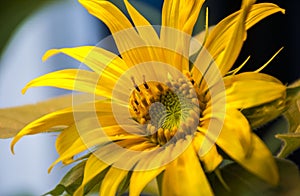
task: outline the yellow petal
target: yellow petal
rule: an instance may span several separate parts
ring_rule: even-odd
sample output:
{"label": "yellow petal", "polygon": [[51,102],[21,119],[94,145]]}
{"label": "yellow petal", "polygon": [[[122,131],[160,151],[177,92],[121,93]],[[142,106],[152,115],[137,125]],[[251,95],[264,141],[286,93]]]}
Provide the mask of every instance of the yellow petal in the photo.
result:
{"label": "yellow petal", "polygon": [[223,128],[216,142],[217,145],[229,156],[234,160],[240,164],[251,172],[265,180],[274,185],[278,182],[278,177],[277,168],[274,160],[271,153],[263,143],[256,135],[251,133],[249,125],[247,121],[239,111],[235,111],[229,108],[227,112],[232,116],[226,116]]}
{"label": "yellow petal", "polygon": [[165,167],[166,169],[163,175],[162,188],[162,195],[164,196],[185,195],[213,195],[211,188],[203,170],[200,163],[195,151],[194,150],[192,144],[188,149],[175,160]]}
{"label": "yellow petal", "polygon": [[243,157],[239,155],[234,151],[226,150],[226,153],[233,159],[246,169],[248,170],[257,176],[273,185],[277,185],[279,181],[279,177],[278,170],[277,166],[271,153],[267,147],[265,145],[257,136],[253,134],[252,139],[253,137],[253,143],[252,141],[253,149],[252,154],[248,155],[247,157]]}
{"label": "yellow petal", "polygon": [[222,156],[218,153],[216,146],[217,145],[213,145],[209,151],[205,154],[204,155],[199,157],[201,161],[204,165],[205,171],[207,172],[211,172],[215,170],[221,163],[223,160]]}
{"label": "yellow petal", "polygon": [[265,74],[257,73],[251,72],[253,73],[245,73],[227,77],[224,80],[226,88],[226,100],[229,107],[238,108],[243,109],[256,106],[273,101],[277,99],[285,96],[286,86],[282,85],[278,80],[272,77]]}
{"label": "yellow petal", "polygon": [[[164,2],[162,12],[162,26],[160,34],[161,40],[163,41],[166,48],[171,48],[176,51],[180,55],[168,56],[172,61],[169,63],[172,65],[179,69],[179,70],[184,72],[189,70],[189,62],[187,58],[189,54],[190,36],[191,35],[195,24],[198,18],[202,5],[204,1],[202,0],[181,1],[177,0],[169,0]],[[176,40],[176,42],[173,41]]]}
{"label": "yellow petal", "polygon": [[[113,146],[110,148],[111,154],[108,160],[111,160],[107,162],[114,162],[113,166],[118,168],[127,169],[125,170],[143,171],[148,170],[153,168],[151,168],[146,167],[149,165],[141,165],[141,160],[149,160],[149,151],[153,150],[158,148],[157,145],[152,142],[150,142],[147,138],[136,135],[128,135],[128,136],[117,137],[116,140],[121,140],[114,143],[120,146],[116,148]],[[97,155],[102,155],[104,158],[106,153],[102,153],[97,152]],[[118,148],[123,147],[123,150]],[[114,137],[111,138],[114,139]]]}
{"label": "yellow petal", "polygon": [[[74,124],[69,127],[63,130],[59,135],[56,140],[56,149],[59,155],[61,155],[65,153],[72,145],[76,140],[80,138],[80,137],[76,128],[76,124]],[[66,159],[64,160],[62,160],[64,164],[67,164],[73,160]]]}
{"label": "yellow petal", "polygon": [[159,38],[157,33],[155,30],[147,20],[127,1],[129,0],[125,0],[124,2],[129,14],[131,17],[140,36],[144,41],[146,45],[137,46],[135,46],[139,48],[134,50],[140,50],[140,54],[145,53],[143,60],[141,63],[143,62],[156,61],[161,62],[165,62],[165,58],[163,54],[163,50],[161,47]]}
{"label": "yellow petal", "polygon": [[127,64],[127,65],[132,66],[143,62],[143,57],[147,56],[143,50],[134,49],[142,46],[146,46],[144,42],[133,27],[130,22],[122,12],[114,5],[110,1],[94,0],[78,0],[90,13],[98,18],[107,25],[110,30],[115,41],[120,54]]}
{"label": "yellow petal", "polygon": [[168,163],[173,156],[172,155],[174,149],[174,145],[169,145],[164,148],[162,148],[156,145],[157,146],[151,146],[149,151],[143,153],[139,156],[139,160],[137,164],[135,165],[134,170],[137,171],[145,171],[158,170],[162,167]]}
{"label": "yellow petal", "polygon": [[275,83],[280,84],[282,84],[282,82],[276,78],[270,75],[262,73],[250,72],[243,72],[243,73],[232,75],[231,75],[224,77],[224,83],[226,88],[230,87],[235,81],[244,80],[258,80]]}
{"label": "yellow petal", "polygon": [[106,84],[107,87],[102,86],[98,85],[99,79],[99,75],[94,72],[84,70],[74,69],[64,69],[66,70],[57,71],[50,73],[44,75],[34,79],[31,81],[23,88],[22,93],[26,92],[28,88],[33,87],[44,86],[48,86],[60,88],[93,94],[97,94],[97,95],[110,97],[111,95],[111,91],[112,87],[108,87]]}
{"label": "yellow petal", "polygon": [[[111,93],[113,89],[113,87],[120,77],[120,76],[124,74],[128,68],[127,64],[120,57],[115,54],[103,49],[97,47],[91,46],[81,46],[83,47],[72,48],[54,49],[47,51],[43,58],[45,60],[50,57],[60,52],[70,56],[79,61],[85,64],[94,71],[97,72],[96,73],[83,71],[79,70],[76,80],[73,85],[81,85],[86,76],[90,78],[84,82],[91,82],[91,87],[94,87],[97,83],[97,89],[95,93],[99,93],[103,96],[110,98]],[[68,89],[72,87],[72,81],[62,78],[64,80],[68,80],[64,84],[69,85]],[[89,88],[85,88],[87,89],[82,92],[87,92]],[[78,89],[78,90],[82,91],[82,88]],[[76,72],[72,74],[76,75]]]}
{"label": "yellow petal", "polygon": [[92,154],[88,159],[86,163],[84,173],[84,177],[82,183],[78,189],[74,192],[74,196],[82,196],[84,192],[84,186],[91,180],[101,172],[106,169],[109,165],[106,164],[99,159],[99,158]]}
{"label": "yellow petal", "polygon": [[258,3],[260,4],[255,4],[252,6],[247,18],[246,23],[246,28],[247,30],[253,26],[258,22],[264,18],[273,14],[279,12],[285,13],[285,10],[279,7],[275,4],[269,3]]}
{"label": "yellow petal", "polygon": [[50,173],[56,164],[57,164],[62,161],[64,165],[65,164],[70,164],[74,162],[75,160],[72,158],[76,155],[85,151],[89,150],[83,141],[79,138],[75,140],[70,147],[65,150],[67,151],[65,151],[52,163],[48,169],[48,173]]}
{"label": "yellow petal", "polygon": [[117,77],[121,73],[127,70],[128,68],[126,64],[120,57],[113,53],[104,49],[98,47],[92,46],[83,46],[79,47],[71,48],[53,49],[49,50],[45,53],[43,57],[43,61],[44,61],[53,56],[59,53],[63,53],[83,63],[89,67],[91,69],[100,75],[101,74],[103,74],[103,70],[107,67],[109,67],[115,71],[113,72],[117,72],[118,73]]}
{"label": "yellow petal", "polygon": [[127,1],[129,0],[124,0],[124,2],[129,14],[130,14],[131,18],[132,19],[139,34],[148,44],[156,44],[156,46],[159,42],[159,38],[155,30],[147,20]]}
{"label": "yellow petal", "polygon": [[243,45],[244,39],[246,35],[245,22],[248,12],[250,8],[251,4],[250,5],[246,5],[243,7],[233,28],[230,36],[228,39],[228,44],[220,58],[217,58],[216,61],[217,65],[219,65],[219,67],[221,74],[224,74],[228,72],[232,66],[239,55],[241,49]]}
{"label": "yellow petal", "polygon": [[69,125],[74,122],[73,113],[72,108],[67,108],[62,110],[61,110],[45,115],[42,117],[30,123],[21,130],[13,139],[11,143],[11,150],[14,154],[14,146],[23,136],[33,134],[41,133],[46,131],[52,127],[60,125]]}
{"label": "yellow petal", "polygon": [[[90,117],[85,115],[85,116],[82,120],[76,119],[76,123],[75,123],[63,130],[57,138],[56,141],[56,149],[59,155],[65,157],[67,153],[66,152],[70,151],[73,144],[75,142],[79,139],[80,145],[78,146],[82,146],[84,144],[81,142],[82,136],[86,141],[88,138],[82,134],[86,132],[84,131],[91,131],[96,129],[99,128],[98,119],[97,117]],[[114,119],[112,115],[107,116],[105,115],[101,116],[101,118],[104,122],[106,119],[106,123],[101,123],[101,127],[109,126],[115,123],[113,119]],[[76,154],[70,154],[69,152],[69,157],[66,158],[61,161],[65,164],[68,164],[74,161],[73,158]],[[115,134],[120,134],[117,130]]]}
{"label": "yellow petal", "polygon": [[119,185],[128,173],[128,171],[119,169],[117,168],[111,167],[105,176],[105,177],[102,182],[99,195],[115,196]]}
{"label": "yellow petal", "polygon": [[[61,161],[63,161],[67,164],[73,163],[73,156],[74,156],[86,150],[90,150],[97,145],[101,150],[94,152],[98,157],[110,156],[109,158],[110,164],[111,164],[117,161],[121,154],[117,151],[113,150],[116,145],[113,141],[119,140],[130,141],[134,141],[141,142],[137,139],[142,138],[134,135],[127,135],[123,132],[121,132],[118,126],[114,126],[101,128],[97,127],[97,123],[92,123],[95,125],[88,125],[87,130],[81,130],[84,125],[88,121],[84,121],[84,123],[78,122],[76,127],[81,137],[73,138],[73,143],[69,146],[61,149],[59,158],[55,162],[50,165],[49,173],[55,165]],[[120,133],[121,136],[114,137],[110,137],[106,134],[107,130],[116,130],[114,134]],[[71,131],[68,128],[67,131]],[[67,143],[70,143],[69,139]],[[118,151],[121,148],[117,148]]]}
{"label": "yellow petal", "polygon": [[[24,127],[13,139],[11,143],[11,149],[13,153],[14,151],[14,146],[20,139],[26,135],[36,134],[39,133],[43,132],[47,132],[47,130],[53,127],[64,125],[65,127],[74,124],[74,119],[75,121],[74,114],[81,116],[76,116],[76,120],[80,120],[83,118],[88,118],[88,115],[94,116],[95,114],[95,110],[94,108],[96,108],[96,113],[98,109],[103,115],[111,113],[110,101],[98,101],[94,103],[87,103],[73,107],[71,107],[59,110],[45,115],[40,118],[33,121]],[[92,111],[91,108],[93,108],[94,109]]]}
{"label": "yellow petal", "polygon": [[166,0],[163,5],[162,16],[162,26],[170,27],[175,28],[186,33],[191,34],[199,15],[199,13],[204,2],[204,0],[192,0],[188,1],[184,0],[185,1],[179,0]]}
{"label": "yellow petal", "polygon": [[79,0],[80,3],[88,10],[90,14],[94,15],[107,25],[111,32],[114,33],[125,29],[129,29],[133,27],[130,22],[122,12],[114,5],[111,2],[103,0]]}
{"label": "yellow petal", "polygon": [[[204,135],[201,133],[196,133],[195,137],[193,139],[193,143],[195,150],[198,154],[199,158],[204,166],[205,171],[207,172],[211,172],[215,170],[220,164],[223,160],[222,156],[218,153],[216,146],[217,145],[213,145],[205,147],[203,146],[204,142]],[[198,152],[201,152],[201,148],[202,148],[206,149],[207,153],[206,151],[203,155],[200,153]],[[210,149],[207,149],[208,147]]]}
{"label": "yellow petal", "polygon": [[[251,131],[250,126],[246,118],[242,115],[240,111],[233,109],[228,108],[226,112],[225,121],[223,122],[223,126],[221,131],[217,139],[215,138],[216,136],[213,131],[209,130],[208,131],[206,127],[201,129],[203,133],[213,141],[217,140],[216,141],[217,145],[221,147],[224,151],[235,151],[233,152],[240,155],[238,156],[244,157],[252,151],[252,135]],[[210,118],[211,123],[217,123],[219,122],[214,122],[214,118],[213,116],[211,120]]]}
{"label": "yellow petal", "polygon": [[129,196],[139,196],[147,184],[157,176],[164,170],[164,166],[160,168],[146,171],[135,171],[133,172],[130,180],[129,191]]}
{"label": "yellow petal", "polygon": [[[0,138],[4,139],[7,138],[11,138],[17,135],[18,132],[28,124],[33,121],[49,113],[68,107],[72,106],[72,94],[67,94],[69,95],[65,95],[53,98],[39,102],[34,104],[30,104],[21,106],[5,108],[0,109],[0,129],[1,135],[0,133]],[[55,128],[53,131],[60,130]],[[76,97],[79,99],[82,97]]]}

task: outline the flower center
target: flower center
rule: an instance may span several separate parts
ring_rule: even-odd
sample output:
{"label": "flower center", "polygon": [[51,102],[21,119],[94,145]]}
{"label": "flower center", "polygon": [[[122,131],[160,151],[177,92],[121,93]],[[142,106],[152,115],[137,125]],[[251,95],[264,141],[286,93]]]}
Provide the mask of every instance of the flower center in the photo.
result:
{"label": "flower center", "polygon": [[198,102],[198,97],[193,84],[185,78],[181,78],[176,80],[171,79],[164,84],[159,82],[152,81],[146,82],[145,79],[143,84],[138,86],[132,77],[135,88],[130,97],[130,111],[133,119],[140,124],[147,124],[146,129],[147,134],[152,142],[162,145],[171,140],[176,135],[177,139],[182,138],[193,133],[199,123],[199,118],[200,110]]}

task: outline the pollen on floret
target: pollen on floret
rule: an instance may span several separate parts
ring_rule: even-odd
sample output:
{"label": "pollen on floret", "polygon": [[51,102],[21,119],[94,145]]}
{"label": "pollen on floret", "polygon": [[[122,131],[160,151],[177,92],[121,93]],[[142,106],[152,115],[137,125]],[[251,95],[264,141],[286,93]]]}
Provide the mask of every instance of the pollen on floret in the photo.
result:
{"label": "pollen on floret", "polygon": [[176,80],[172,79],[169,80],[164,83],[152,81],[146,82],[144,75],[144,79],[142,85],[137,85],[135,80],[132,76],[131,78],[134,88],[130,96],[129,105],[131,116],[137,122],[142,125],[147,124],[145,130],[151,141],[160,145],[162,145],[171,140],[176,133],[182,132],[179,135],[184,137],[185,134],[191,134],[198,125],[200,112],[198,101],[198,96],[194,89],[194,84],[186,78],[180,78]]}

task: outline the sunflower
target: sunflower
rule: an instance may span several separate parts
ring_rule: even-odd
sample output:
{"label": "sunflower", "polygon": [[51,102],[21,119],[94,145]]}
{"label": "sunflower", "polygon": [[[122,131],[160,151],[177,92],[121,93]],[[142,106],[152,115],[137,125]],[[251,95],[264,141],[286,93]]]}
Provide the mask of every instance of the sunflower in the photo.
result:
{"label": "sunflower", "polygon": [[11,144],[12,151],[17,141],[26,135],[42,133],[56,126],[59,134],[55,145],[60,157],[51,165],[50,170],[59,162],[70,164],[76,161],[85,162],[83,180],[74,194],[81,195],[86,192],[85,188],[92,181],[100,186],[99,195],[114,195],[120,192],[123,187],[129,191],[129,195],[139,195],[148,183],[157,178],[161,195],[214,195],[206,174],[217,170],[223,160],[229,158],[257,176],[273,185],[278,183],[279,178],[276,164],[271,154],[265,145],[253,132],[242,110],[268,103],[285,96],[286,87],[274,77],[258,72],[262,69],[251,72],[238,73],[247,61],[238,68],[231,70],[238,56],[246,38],[246,31],[262,19],[274,13],[285,11],[276,5],[269,3],[254,4],[256,1],[244,0],[240,10],[228,16],[212,28],[208,28],[207,20],[203,39],[191,36],[203,4],[204,0],[181,1],[177,0],[167,0],[163,3],[161,26],[152,26],[128,1],[124,0],[131,22],[112,2],[101,0],[79,0],[88,11],[106,24],[110,30],[118,51],[115,53],[101,47],[101,43],[97,46],[84,46],[73,48],[54,49],[47,51],[43,58],[45,60],[58,53],[63,53],[83,63],[81,69],[69,69],[52,72],[30,81],[23,90],[23,94],[29,87],[44,86],[51,86],[81,92],[73,94],[73,106],[46,115],[30,123],[17,134]]}

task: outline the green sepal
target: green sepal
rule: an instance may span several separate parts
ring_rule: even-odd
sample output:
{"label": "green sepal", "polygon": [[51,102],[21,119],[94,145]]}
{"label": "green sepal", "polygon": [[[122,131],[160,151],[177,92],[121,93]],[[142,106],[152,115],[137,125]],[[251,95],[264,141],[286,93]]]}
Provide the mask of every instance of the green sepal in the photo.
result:
{"label": "green sepal", "polygon": [[296,150],[300,147],[300,133],[288,133],[286,134],[277,134],[275,137],[282,140],[284,143],[281,150],[280,151],[277,156],[281,158],[285,158],[286,157],[291,153]]}
{"label": "green sepal", "polygon": [[163,179],[164,171],[160,173],[156,178],[156,180],[158,188],[159,195],[162,195],[162,183]]}
{"label": "green sepal", "polygon": [[271,102],[258,106],[246,109],[244,109],[241,111],[245,117],[246,117],[250,124],[250,125],[254,130],[259,128],[280,116],[287,108],[285,98],[281,98]]}
{"label": "green sepal", "polygon": [[217,177],[211,178],[211,184],[213,188],[214,192],[216,196],[242,195],[245,196],[250,195],[262,195],[266,196],[281,195],[300,195],[300,180],[299,171],[296,165],[290,161],[283,159],[275,158],[279,170],[280,180],[278,185],[274,187],[246,170],[236,163],[230,164],[220,169],[222,177],[230,189],[228,191],[218,179]]}
{"label": "green sepal", "polygon": [[289,103],[289,107],[287,111],[283,113],[285,118],[288,122],[289,128],[287,132],[288,133],[274,135],[276,136],[275,137],[283,141],[283,145],[280,151],[277,156],[282,158],[286,157],[295,150],[297,150],[300,146],[300,80],[298,80],[298,81],[294,83],[287,88],[287,102]]}
{"label": "green sepal", "polygon": [[289,122],[291,128],[288,132],[294,132],[295,128],[294,127],[299,125],[299,120],[300,120],[299,116],[295,115],[294,111],[291,111],[291,108],[294,108],[296,104],[295,101],[299,100],[300,96],[300,80],[299,80],[286,88],[286,95],[281,97],[280,98],[268,103],[254,107],[246,109],[241,110],[241,111],[245,116],[248,120],[253,130],[261,127],[271,121],[282,115],[286,117]]}
{"label": "green sepal", "polygon": [[284,117],[288,120],[289,124],[289,128],[288,132],[291,133],[296,133],[297,131],[300,132],[300,80],[299,80],[295,83],[294,83],[287,88],[287,101],[289,104],[289,106],[288,110],[284,113]]}
{"label": "green sepal", "polygon": [[90,181],[85,185],[84,190],[84,195],[88,194],[89,193],[96,193],[96,192],[98,193],[102,182],[106,174],[110,168],[109,166],[108,168],[107,168],[97,175]]}
{"label": "green sepal", "polygon": [[124,194],[126,192],[127,192],[129,187],[131,175],[132,175],[132,171],[131,171],[129,172],[128,172],[127,176],[123,179],[118,188],[118,192],[117,195],[120,196]]}
{"label": "green sepal", "polygon": [[58,196],[62,195],[65,192],[71,195],[74,193],[77,188],[81,185],[83,178],[84,169],[86,162],[87,161],[82,161],[67,172],[67,173],[62,179],[58,185],[52,190],[44,194],[43,196],[47,195]]}

